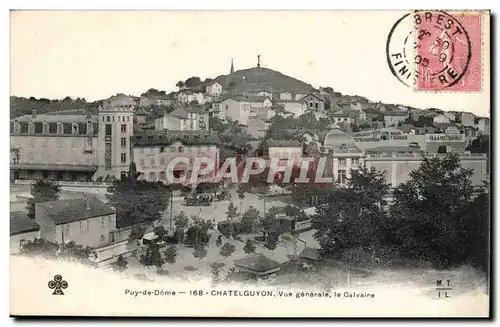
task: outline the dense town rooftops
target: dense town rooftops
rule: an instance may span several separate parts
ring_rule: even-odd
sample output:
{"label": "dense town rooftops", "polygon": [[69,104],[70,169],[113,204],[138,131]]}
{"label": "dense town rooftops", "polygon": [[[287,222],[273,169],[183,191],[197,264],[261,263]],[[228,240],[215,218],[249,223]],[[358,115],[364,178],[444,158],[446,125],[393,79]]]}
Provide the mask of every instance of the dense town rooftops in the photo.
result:
{"label": "dense town rooftops", "polygon": [[415,153],[422,152],[422,149],[418,147],[400,146],[381,146],[383,147],[378,147],[367,149],[364,151],[367,153],[392,153],[396,152]]}
{"label": "dense town rooftops", "polygon": [[393,116],[391,117],[400,116],[409,116],[409,114],[408,112],[394,111],[381,111],[380,114],[384,116]]}
{"label": "dense town rooftops", "polygon": [[271,100],[268,98],[270,97],[264,96],[249,96],[245,98],[247,99],[246,100],[250,102],[262,102],[266,100],[267,99]]}
{"label": "dense town rooftops", "polygon": [[23,212],[18,211],[10,212],[10,237],[18,234],[30,232],[39,230],[39,226],[34,219],[30,218]]}
{"label": "dense town rooftops", "polygon": [[190,119],[189,114],[193,113],[198,114],[207,114],[209,113],[200,108],[176,108],[171,112],[166,115],[182,119]]}
{"label": "dense town rooftops", "polygon": [[36,204],[36,210],[43,210],[45,216],[57,225],[60,224],[64,224],[96,217],[110,215],[115,213],[115,210],[111,207],[98,199],[93,197],[87,197],[87,198],[60,200],[39,203]]}
{"label": "dense town rooftops", "polygon": [[222,143],[218,136],[207,131],[175,131],[163,130],[161,131],[142,131],[138,134],[131,137],[131,141],[134,146],[143,147],[159,146],[164,145],[170,145],[176,142],[179,142],[185,145],[217,145]]}
{"label": "dense town rooftops", "polygon": [[269,147],[302,147],[301,142],[300,142],[297,140],[276,140],[270,139],[266,141],[266,145]]}
{"label": "dense town rooftops", "polygon": [[38,114],[36,115],[25,115],[11,119],[11,121],[26,122],[45,122],[49,123],[52,122],[56,123],[59,122],[63,123],[82,122],[86,122],[90,121],[94,122],[98,122],[98,115],[91,115],[81,114],[77,115],[73,114]]}

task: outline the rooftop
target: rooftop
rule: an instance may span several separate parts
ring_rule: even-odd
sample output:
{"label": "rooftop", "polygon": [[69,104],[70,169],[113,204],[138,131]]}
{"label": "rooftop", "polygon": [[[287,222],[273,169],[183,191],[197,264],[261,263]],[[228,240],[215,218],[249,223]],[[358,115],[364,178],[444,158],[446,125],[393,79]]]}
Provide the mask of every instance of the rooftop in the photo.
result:
{"label": "rooftop", "polygon": [[85,198],[73,199],[50,201],[36,204],[36,210],[42,209],[45,212],[46,216],[56,224],[63,224],[106,215],[114,214],[115,210],[108,205],[96,198],[91,196]]}
{"label": "rooftop", "polygon": [[313,248],[306,248],[300,253],[299,257],[302,258],[314,260],[319,260],[319,257],[318,250]]}
{"label": "rooftop", "polygon": [[131,137],[131,141],[134,146],[145,146],[168,145],[172,144],[175,142],[179,142],[186,145],[217,145],[221,143],[220,139],[216,134],[212,134],[207,131],[172,131],[168,130],[156,131],[148,131],[144,130]]}
{"label": "rooftop", "polygon": [[411,152],[413,153],[422,151],[422,149],[418,147],[414,147],[396,146],[385,146],[381,147],[377,147],[368,149],[365,150],[366,153],[380,153],[385,152],[383,153],[392,152]]}
{"label": "rooftop", "polygon": [[10,213],[10,237],[15,235],[32,231],[37,231],[41,227],[36,223],[34,219],[29,218],[25,213],[19,211],[15,211]]}
{"label": "rooftop", "polygon": [[86,123],[90,120],[94,122],[98,121],[98,115],[91,115],[90,118],[85,114],[76,115],[56,114],[38,114],[34,117],[31,115],[25,115],[11,119],[20,122],[45,122],[49,123],[54,122],[70,123],[74,122],[79,123],[77,122],[82,122]]}
{"label": "rooftop", "polygon": [[270,139],[266,141],[268,147],[302,147],[301,143],[297,140],[276,140]]}
{"label": "rooftop", "polygon": [[192,113],[203,114],[208,113],[202,109],[198,108],[177,108],[168,114],[168,115],[179,118],[184,119],[189,119],[189,115],[187,114]]}
{"label": "rooftop", "polygon": [[279,268],[280,264],[276,261],[268,258],[262,254],[251,254],[241,259],[234,260],[234,265],[238,267],[244,268],[258,273],[262,273]]}

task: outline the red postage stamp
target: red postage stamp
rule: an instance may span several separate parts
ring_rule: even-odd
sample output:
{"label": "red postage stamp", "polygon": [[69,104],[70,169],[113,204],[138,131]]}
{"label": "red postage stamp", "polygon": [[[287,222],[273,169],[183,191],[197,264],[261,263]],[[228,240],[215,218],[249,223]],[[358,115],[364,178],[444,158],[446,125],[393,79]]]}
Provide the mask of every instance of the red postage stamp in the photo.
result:
{"label": "red postage stamp", "polygon": [[387,59],[392,73],[404,84],[418,91],[477,92],[482,91],[483,71],[482,54],[483,50],[482,37],[482,14],[477,12],[416,11],[402,17],[392,28],[387,43]]}

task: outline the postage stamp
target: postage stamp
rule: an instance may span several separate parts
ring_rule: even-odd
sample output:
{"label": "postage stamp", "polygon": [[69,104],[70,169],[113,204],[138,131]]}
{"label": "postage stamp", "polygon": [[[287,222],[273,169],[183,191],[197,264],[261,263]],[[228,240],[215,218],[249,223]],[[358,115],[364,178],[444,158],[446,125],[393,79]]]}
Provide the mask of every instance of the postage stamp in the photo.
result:
{"label": "postage stamp", "polygon": [[483,50],[482,39],[482,15],[477,12],[414,11],[405,15],[397,21],[391,30],[387,42],[387,58],[392,74],[398,78],[401,82],[417,91],[450,92],[480,92],[482,88],[482,55]]}

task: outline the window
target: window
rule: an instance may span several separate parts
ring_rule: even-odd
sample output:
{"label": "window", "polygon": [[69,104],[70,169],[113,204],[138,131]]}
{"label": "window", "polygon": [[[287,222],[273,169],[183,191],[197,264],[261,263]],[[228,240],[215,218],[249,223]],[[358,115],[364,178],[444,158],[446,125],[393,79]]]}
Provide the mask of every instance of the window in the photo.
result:
{"label": "window", "polygon": [[150,181],[154,181],[156,179],[156,175],[155,172],[150,172],[149,175],[149,179]]}
{"label": "window", "polygon": [[112,134],[112,125],[110,124],[106,124],[105,127],[105,135],[107,136],[111,136]]}
{"label": "window", "polygon": [[100,240],[100,242],[104,242],[104,235],[101,235]]}
{"label": "window", "polygon": [[34,127],[35,133],[38,133],[39,134],[43,132],[43,124],[41,123],[36,122],[35,124],[34,122]]}
{"label": "window", "polygon": [[101,227],[104,227],[104,217],[101,217]]}
{"label": "window", "polygon": [[339,158],[338,161],[340,167],[344,167],[346,164],[346,159],[342,158]]}
{"label": "window", "polygon": [[310,102],[310,108],[313,108],[313,102]]}
{"label": "window", "polygon": [[159,179],[161,180],[165,180],[166,179],[165,176],[165,172],[163,171],[159,173]]}
{"label": "window", "polygon": [[28,133],[28,123],[24,122],[20,122],[19,124],[20,128],[20,133]]}
{"label": "window", "polygon": [[88,149],[92,148],[92,138],[87,138],[86,141],[86,145]]}
{"label": "window", "polygon": [[131,121],[130,120],[129,118],[131,117],[127,116],[127,121]]}
{"label": "window", "polygon": [[121,147],[126,147],[127,143],[127,139],[125,138],[121,138]]}
{"label": "window", "polygon": [[121,163],[126,163],[127,159],[126,161],[127,157],[126,159],[126,153],[122,153],[121,156]]}
{"label": "window", "polygon": [[359,165],[359,158],[352,158],[352,165]]}
{"label": "window", "polygon": [[179,146],[179,152],[183,152],[183,147],[181,146]]}
{"label": "window", "polygon": [[115,116],[112,116],[112,120],[114,123],[115,119]]}
{"label": "window", "polygon": [[315,104],[315,108],[318,109],[319,105],[319,104],[317,101]]}
{"label": "window", "polygon": [[49,133],[52,134],[57,134],[57,123],[49,123]]}
{"label": "window", "polygon": [[143,159],[141,159],[140,162],[140,166],[143,167],[144,167],[145,164]]}
{"label": "window", "polygon": [[118,120],[120,123],[121,119],[121,116],[118,116]]}
{"label": "window", "polygon": [[64,123],[63,126],[63,133],[66,134],[71,134],[72,132],[72,124],[68,123]]}
{"label": "window", "polygon": [[103,123],[105,120],[105,116],[103,116],[102,119]]}
{"label": "window", "polygon": [[87,124],[85,123],[78,123],[78,130],[79,134],[81,134],[82,135],[87,134]]}
{"label": "window", "polygon": [[339,184],[343,184],[347,182],[346,170],[338,170],[338,182]]}
{"label": "window", "polygon": [[153,166],[155,165],[155,160],[154,159],[150,159],[150,165]]}
{"label": "window", "polygon": [[107,119],[107,123],[108,122],[112,121],[110,120],[110,116],[107,116],[106,121]]}
{"label": "window", "polygon": [[166,152],[165,151],[165,147],[160,147],[160,153]]}
{"label": "window", "polygon": [[126,124],[122,124],[121,127],[121,131],[122,133],[126,133],[127,131],[127,125]]}

